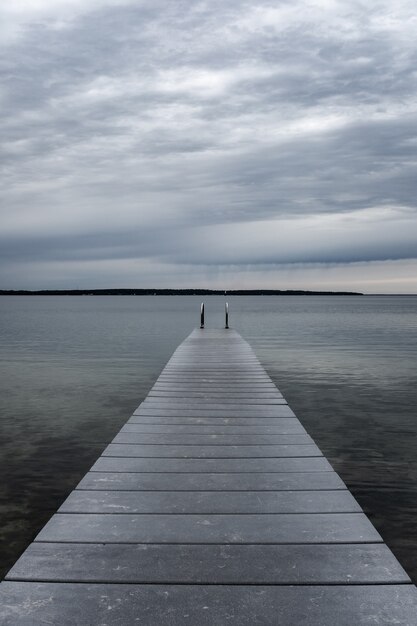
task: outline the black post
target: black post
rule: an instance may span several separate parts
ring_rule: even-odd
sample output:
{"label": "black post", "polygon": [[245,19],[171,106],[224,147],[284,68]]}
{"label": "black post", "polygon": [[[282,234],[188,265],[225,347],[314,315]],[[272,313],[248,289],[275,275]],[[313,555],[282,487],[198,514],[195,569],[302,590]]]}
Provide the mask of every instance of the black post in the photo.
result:
{"label": "black post", "polygon": [[225,308],[225,329],[229,329],[229,306],[227,302],[226,301]]}
{"label": "black post", "polygon": [[204,329],[204,303],[201,304],[200,315],[200,329]]}

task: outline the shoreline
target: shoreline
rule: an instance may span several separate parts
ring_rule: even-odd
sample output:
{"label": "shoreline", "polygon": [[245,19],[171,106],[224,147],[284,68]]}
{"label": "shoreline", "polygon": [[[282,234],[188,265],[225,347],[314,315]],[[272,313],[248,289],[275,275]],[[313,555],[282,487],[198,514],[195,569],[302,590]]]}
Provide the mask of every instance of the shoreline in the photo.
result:
{"label": "shoreline", "polygon": [[277,295],[292,296],[296,295],[351,296],[363,296],[364,294],[360,292],[338,291],[282,290],[222,290],[200,289],[85,289],[65,290],[0,290],[0,296],[4,295],[45,296],[106,296],[110,295],[125,296],[156,296],[160,295],[187,296],[193,295],[204,296],[212,295],[219,296],[265,296]]}

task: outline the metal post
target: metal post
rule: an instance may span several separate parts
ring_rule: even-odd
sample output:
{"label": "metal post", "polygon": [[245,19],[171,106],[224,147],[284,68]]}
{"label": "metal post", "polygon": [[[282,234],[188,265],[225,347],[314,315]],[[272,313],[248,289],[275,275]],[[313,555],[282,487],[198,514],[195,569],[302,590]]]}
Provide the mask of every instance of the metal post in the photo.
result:
{"label": "metal post", "polygon": [[200,316],[200,328],[203,329],[204,329],[204,303],[201,303]]}
{"label": "metal post", "polygon": [[225,308],[225,329],[229,329],[229,306],[227,302],[226,301]]}

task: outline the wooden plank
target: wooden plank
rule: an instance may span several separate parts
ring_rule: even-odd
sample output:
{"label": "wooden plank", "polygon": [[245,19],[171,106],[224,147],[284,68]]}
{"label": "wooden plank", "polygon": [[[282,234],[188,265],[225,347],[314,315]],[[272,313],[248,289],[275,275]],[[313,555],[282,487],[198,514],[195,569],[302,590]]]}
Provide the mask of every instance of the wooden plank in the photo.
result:
{"label": "wooden plank", "polygon": [[414,587],[410,585],[277,586],[247,585],[150,585],[51,583],[5,582],[0,587],[0,600],[3,606],[3,626],[32,626],[39,624],[70,626],[76,624],[125,625],[143,622],[147,626],[182,626],[188,621],[189,625],[209,626],[231,623],[241,626],[270,626],[277,623],[288,626],[305,624],[309,626],[363,626],[367,624],[410,626],[414,625],[417,606],[417,598]]}
{"label": "wooden plank", "polygon": [[97,491],[75,490],[59,508],[59,513],[99,513],[142,514],[149,513],[158,514],[162,513],[193,514],[238,514],[261,513],[346,513],[361,512],[361,508],[349,491],[271,491],[267,492],[251,491],[225,491],[221,492],[205,491],[174,492],[170,491],[141,492],[117,491]]}
{"label": "wooden plank", "polygon": [[220,373],[200,374],[196,372],[191,372],[187,374],[179,372],[170,374],[163,372],[158,379],[161,382],[181,382],[190,383],[194,382],[203,383],[224,383],[226,378],[231,384],[245,382],[249,383],[256,382],[271,382],[271,379],[267,374],[241,373],[231,376],[225,372],[226,373]]}
{"label": "wooden plank", "polygon": [[155,383],[153,389],[164,388],[202,388],[222,391],[237,390],[241,390],[249,381],[251,389],[253,384],[253,391],[271,391],[280,392],[268,376],[264,376],[251,374],[239,374],[234,377],[224,374],[216,376],[212,375],[203,376],[198,374],[192,375],[176,374],[168,375],[163,372]]}
{"label": "wooden plank", "polygon": [[109,472],[198,472],[211,473],[218,472],[222,473],[267,472],[296,472],[333,471],[327,460],[323,457],[292,458],[228,459],[208,459],[124,458],[100,457],[92,467],[90,471]]}
{"label": "wooden plank", "polygon": [[35,540],[44,542],[143,543],[176,543],[185,544],[194,543],[239,544],[296,543],[300,544],[321,543],[358,543],[382,541],[379,534],[365,515],[360,513],[292,514],[205,515],[149,514],[144,515],[92,514],[55,514],[40,532]]}
{"label": "wooden plank", "polygon": [[159,390],[151,390],[148,395],[148,398],[195,398],[201,400],[215,399],[218,401],[228,400],[253,401],[266,399],[271,400],[283,397],[281,393],[270,391],[261,391],[249,393],[250,392],[227,390],[218,390],[214,393],[211,391],[199,391],[191,387],[194,391],[184,390],[169,390],[165,389]]}
{"label": "wooden plank", "polygon": [[257,418],[262,417],[289,417],[294,415],[291,409],[286,404],[274,407],[265,407],[257,406],[253,408],[248,407],[232,409],[224,406],[217,409],[208,409],[202,406],[198,406],[192,409],[186,408],[171,408],[165,407],[157,408],[141,407],[134,412],[134,415],[145,416],[153,416],[176,417],[181,416],[200,417],[253,417]]}
{"label": "wooden plank", "polygon": [[160,433],[162,432],[143,434],[145,433],[122,429],[119,433],[113,440],[112,444],[132,444],[161,445],[211,445],[226,446],[241,445],[252,446],[277,444],[284,445],[289,445],[312,444],[313,441],[309,435],[305,434],[288,435],[284,434],[274,434],[270,433],[262,434],[213,434],[203,433],[195,434],[180,432]]}
{"label": "wooden plank", "polygon": [[161,374],[159,379],[161,382],[166,381],[172,381],[179,380],[182,382],[203,382],[207,381],[212,382],[220,382],[224,383],[225,380],[230,381],[230,383],[246,381],[270,382],[271,380],[267,374],[260,372],[251,370],[241,371],[240,369],[238,373],[231,374],[227,370],[221,371],[199,372],[194,368],[189,371],[177,371],[167,372],[166,370]]}
{"label": "wooden plank", "polygon": [[216,426],[231,426],[235,427],[242,426],[246,428],[248,426],[267,426],[268,424],[275,425],[282,421],[286,428],[303,429],[302,431],[297,430],[297,432],[304,432],[302,425],[293,414],[288,416],[270,417],[239,417],[235,416],[229,417],[199,416],[190,416],[176,415],[172,416],[156,415],[133,415],[126,423],[126,425],[148,424],[151,425],[193,425],[208,426],[212,427]]}
{"label": "wooden plank", "polygon": [[339,475],[332,471],[325,472],[273,473],[205,473],[145,472],[141,473],[99,472],[89,472],[80,482],[77,489],[100,490],[126,490],[130,491],[141,490],[156,491],[160,490],[185,491],[201,490],[226,491],[235,490],[239,491],[246,490],[266,491],[285,490],[324,490],[347,489]]}
{"label": "wooden plank", "polygon": [[184,445],[169,445],[113,444],[109,444],[103,452],[101,457],[156,458],[195,459],[226,459],[263,458],[310,457],[319,457],[324,456],[315,444],[287,445],[277,445],[273,444],[263,445]]}
{"label": "wooden plank", "polygon": [[270,378],[264,369],[257,365],[245,365],[242,358],[239,364],[225,363],[222,365],[217,364],[211,367],[200,367],[197,362],[191,362],[182,366],[178,364],[168,365],[164,368],[162,375],[167,376],[172,375],[177,376],[181,376],[185,379],[190,375],[194,377],[215,377],[224,379],[230,377],[231,380],[244,376],[252,376],[266,378]]}
{"label": "wooden plank", "polygon": [[[144,544],[135,545],[111,544],[82,544],[42,543],[34,542],[8,575],[7,580],[19,580],[81,582],[141,583],[200,584],[283,584],[287,585],[310,584],[358,584],[409,583],[409,578],[388,548],[382,544],[249,545],[166,545]],[[243,568],[242,563],[251,565]]]}
{"label": "wooden plank", "polygon": [[278,418],[274,419],[250,418],[237,419],[221,418],[170,418],[166,419],[162,417],[155,418],[149,417],[133,417],[122,427],[121,432],[174,433],[179,433],[224,434],[263,434],[267,433],[276,434],[305,434],[306,432],[304,428],[296,418]]}
{"label": "wooden plank", "polygon": [[176,397],[160,395],[158,396],[149,396],[141,405],[141,407],[168,407],[183,408],[204,407],[212,409],[219,408],[222,410],[227,409],[227,410],[236,408],[239,409],[246,406],[257,407],[281,405],[287,404],[283,398],[239,398],[213,398],[213,396],[206,396],[205,399],[189,397]]}
{"label": "wooden plank", "polygon": [[168,362],[162,372],[162,374],[174,374],[187,372],[204,376],[205,374],[212,375],[230,375],[231,378],[236,377],[242,373],[254,373],[265,377],[269,377],[269,375],[260,363],[256,361],[249,362],[243,354],[239,359],[229,360],[224,357],[220,357],[216,360],[213,360],[209,363],[202,364],[201,360],[207,360],[207,358],[203,353],[196,357],[189,356],[186,361]]}

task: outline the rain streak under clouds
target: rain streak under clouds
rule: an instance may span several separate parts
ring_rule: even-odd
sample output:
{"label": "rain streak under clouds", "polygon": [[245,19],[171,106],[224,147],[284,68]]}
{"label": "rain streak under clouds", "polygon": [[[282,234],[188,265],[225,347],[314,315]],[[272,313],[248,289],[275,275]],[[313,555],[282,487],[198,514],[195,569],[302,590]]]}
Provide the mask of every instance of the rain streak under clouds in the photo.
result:
{"label": "rain streak under clouds", "polygon": [[417,293],[417,70],[417,13],[414,0],[339,1],[335,0],[258,2],[241,0],[200,2],[156,0],[13,0],[0,6],[1,130],[0,288],[168,287],[357,289],[368,292]]}

